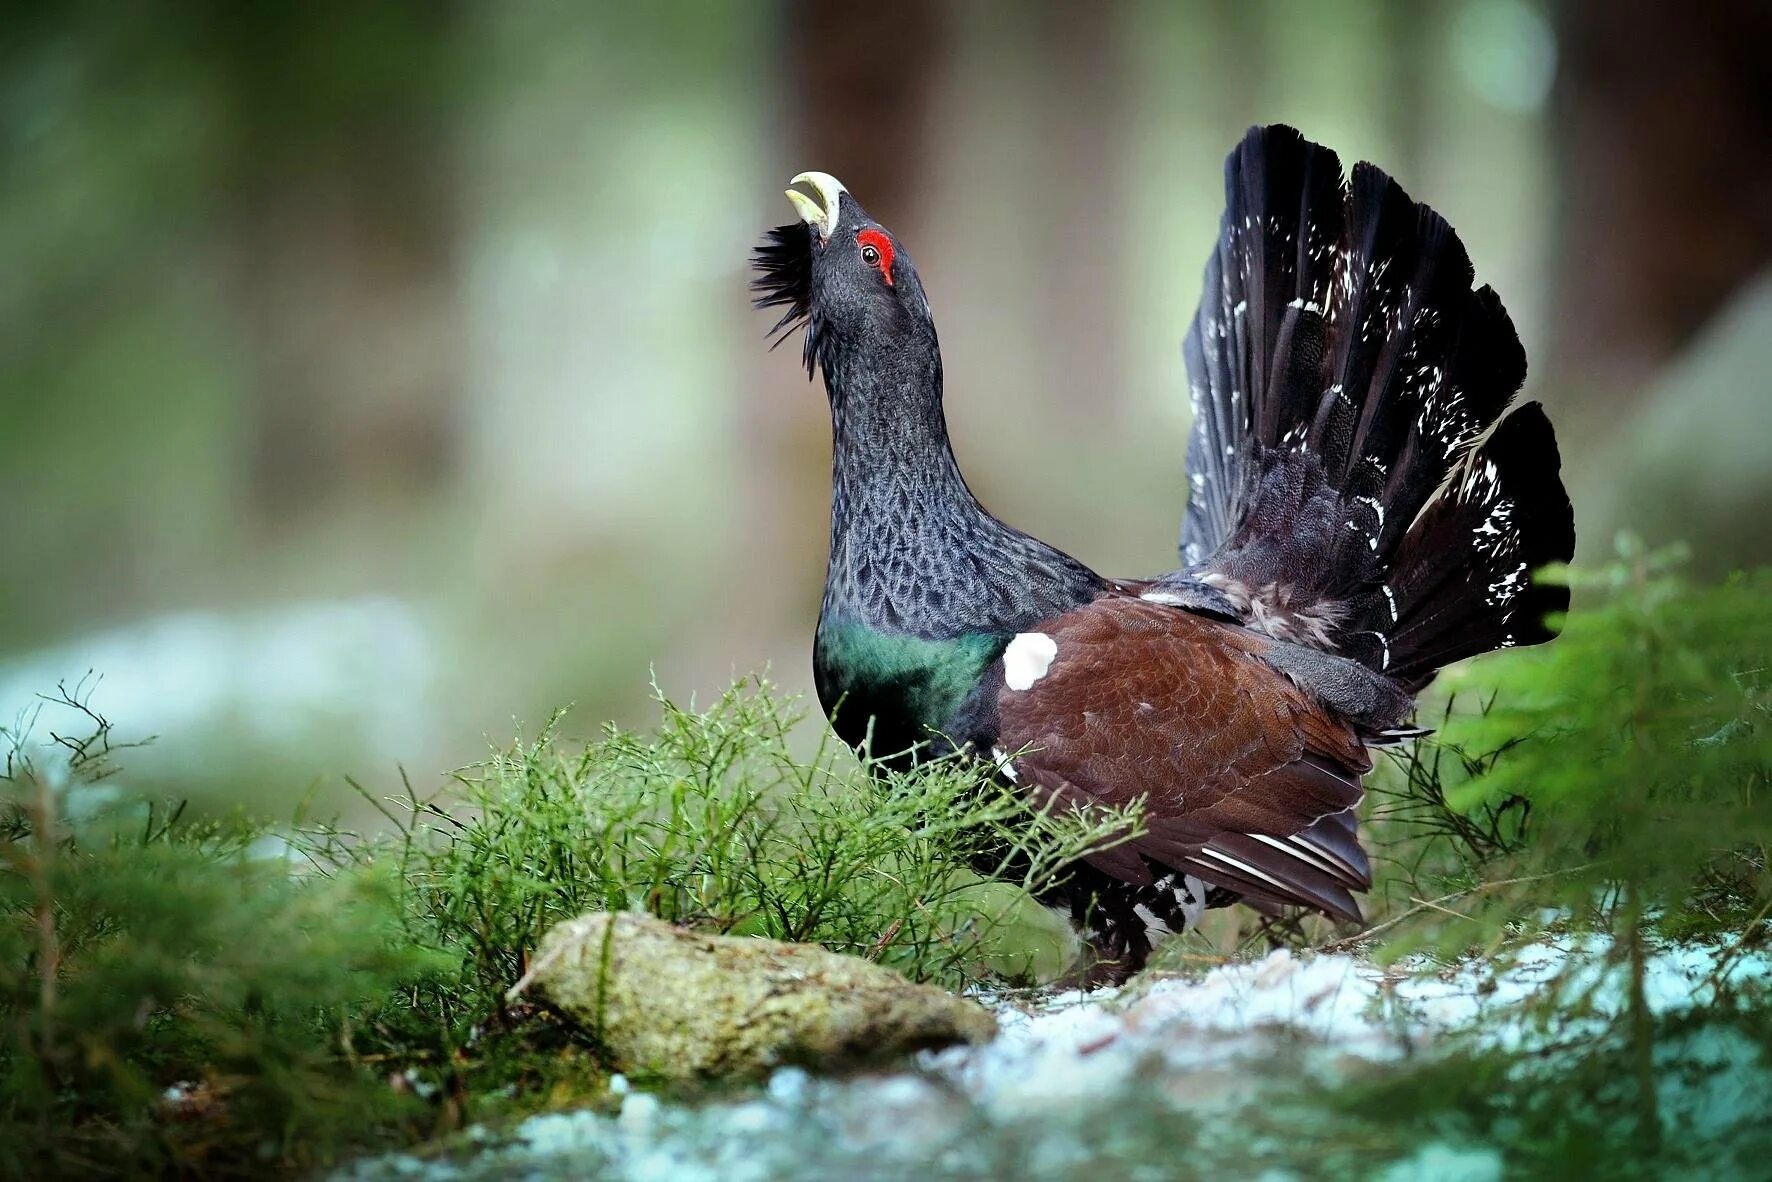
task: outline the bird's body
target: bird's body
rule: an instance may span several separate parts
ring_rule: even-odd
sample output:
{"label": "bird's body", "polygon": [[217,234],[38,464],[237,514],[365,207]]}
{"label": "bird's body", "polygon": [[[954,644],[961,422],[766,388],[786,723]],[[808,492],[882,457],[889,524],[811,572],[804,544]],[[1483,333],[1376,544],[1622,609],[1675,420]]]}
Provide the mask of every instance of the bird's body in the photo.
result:
{"label": "bird's body", "polygon": [[1488,649],[1549,639],[1543,616],[1566,606],[1566,593],[1530,582],[1533,567],[1570,557],[1574,535],[1549,424],[1534,404],[1497,421],[1524,374],[1524,356],[1497,297],[1471,288],[1471,267],[1452,228],[1367,164],[1345,185],[1335,155],[1285,128],[1254,129],[1227,163],[1227,210],[1187,349],[1195,415],[1180,570],[1156,579],[1114,580],[988,514],[965,485],[946,433],[939,345],[917,273],[902,246],[829,177],[811,174],[823,204],[792,192],[807,224],[778,228],[758,253],[760,304],[788,306],[778,329],[805,323],[807,371],[822,367],[832,407],[834,454],[829,568],[813,654],[817,691],[840,736],[887,759],[958,748],[989,759],[1037,805],[1143,804],[1143,834],[1085,859],[1059,899],[1089,933],[1107,977],[1138,968],[1155,938],[1194,922],[1204,905],[1237,899],[1267,910],[1300,905],[1352,919],[1371,872],[1355,830],[1369,748],[1404,738],[1413,695],[1444,664]]}
{"label": "bird's body", "polygon": [[963,700],[1017,632],[1093,598],[1103,585],[1099,577],[1068,556],[991,518],[966,488],[948,445],[939,404],[894,396],[871,404],[898,407],[896,416],[878,418],[850,404],[839,408],[828,571],[814,649],[815,681],[822,701],[844,739],[858,745],[871,724],[873,752],[888,757],[927,741],[955,716]]}

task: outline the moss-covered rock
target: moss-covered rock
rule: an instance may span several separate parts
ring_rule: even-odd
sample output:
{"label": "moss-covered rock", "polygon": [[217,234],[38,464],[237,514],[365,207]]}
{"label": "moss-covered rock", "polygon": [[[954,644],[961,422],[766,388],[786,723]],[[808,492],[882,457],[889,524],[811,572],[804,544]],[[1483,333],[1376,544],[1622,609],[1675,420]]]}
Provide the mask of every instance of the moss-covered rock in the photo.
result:
{"label": "moss-covered rock", "polygon": [[933,987],[915,984],[883,966],[809,945],[701,934],[643,915],[594,913],[557,925],[542,941],[525,984],[599,1038],[614,1066],[628,1073],[677,1080],[757,1077],[782,1064],[827,1065],[881,1061],[920,1049],[987,1040],[995,1034],[996,1020],[980,1006]]}

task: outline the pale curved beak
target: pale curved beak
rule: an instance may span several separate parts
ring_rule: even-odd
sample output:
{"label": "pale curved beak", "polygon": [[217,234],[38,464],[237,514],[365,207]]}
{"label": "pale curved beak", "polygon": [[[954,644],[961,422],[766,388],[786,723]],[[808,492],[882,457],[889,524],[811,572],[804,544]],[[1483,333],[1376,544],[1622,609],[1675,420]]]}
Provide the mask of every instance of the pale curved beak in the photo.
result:
{"label": "pale curved beak", "polygon": [[808,171],[795,176],[789,184],[796,185],[808,185],[817,195],[818,201],[795,189],[786,189],[786,195],[803,221],[817,230],[822,240],[827,240],[835,230],[839,215],[839,198],[847,189],[836,178],[824,172]]}

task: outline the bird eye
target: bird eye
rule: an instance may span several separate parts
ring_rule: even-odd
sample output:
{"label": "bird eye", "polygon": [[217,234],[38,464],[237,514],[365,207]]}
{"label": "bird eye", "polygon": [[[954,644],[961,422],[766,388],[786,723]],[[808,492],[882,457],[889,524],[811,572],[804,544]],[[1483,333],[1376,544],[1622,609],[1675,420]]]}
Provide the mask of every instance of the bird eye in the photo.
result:
{"label": "bird eye", "polygon": [[861,257],[865,264],[878,270],[885,285],[893,286],[892,270],[894,254],[892,241],[883,231],[871,227],[861,231],[857,236]]}

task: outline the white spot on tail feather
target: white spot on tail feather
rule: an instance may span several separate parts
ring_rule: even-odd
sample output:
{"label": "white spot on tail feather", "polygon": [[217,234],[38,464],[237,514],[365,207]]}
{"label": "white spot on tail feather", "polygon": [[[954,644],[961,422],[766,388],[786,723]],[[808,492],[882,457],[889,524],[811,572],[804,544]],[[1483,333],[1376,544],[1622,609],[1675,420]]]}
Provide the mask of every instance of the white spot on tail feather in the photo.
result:
{"label": "white spot on tail feather", "polygon": [[1185,928],[1191,930],[1197,926],[1206,909],[1206,901],[1207,887],[1201,879],[1191,876],[1183,876],[1180,886],[1172,888],[1174,895],[1183,912]]}
{"label": "white spot on tail feather", "polygon": [[1170,927],[1149,907],[1141,903],[1134,906],[1134,913],[1144,925],[1148,938],[1152,939],[1172,933]]}
{"label": "white spot on tail feather", "polygon": [[1013,691],[1026,691],[1046,675],[1057,652],[1057,642],[1044,632],[1018,633],[1007,647],[1002,657],[1006,687]]}

